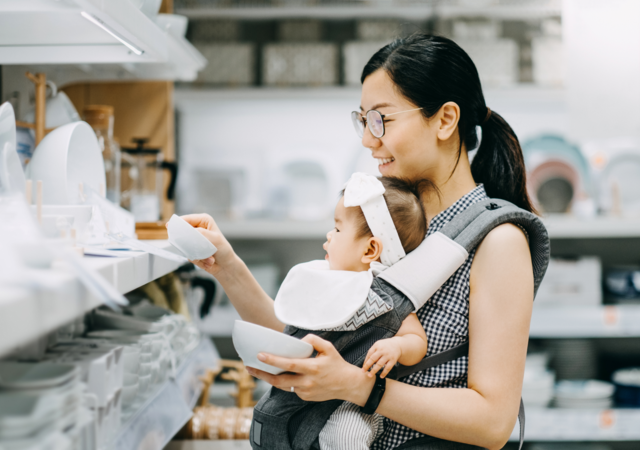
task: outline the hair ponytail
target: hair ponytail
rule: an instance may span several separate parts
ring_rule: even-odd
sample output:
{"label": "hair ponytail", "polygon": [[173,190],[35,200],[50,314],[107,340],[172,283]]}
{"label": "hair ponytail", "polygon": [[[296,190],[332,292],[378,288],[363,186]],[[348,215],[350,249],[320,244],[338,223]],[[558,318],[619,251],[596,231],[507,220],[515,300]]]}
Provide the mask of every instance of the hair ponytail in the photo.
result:
{"label": "hair ponytail", "polygon": [[526,173],[521,146],[514,132],[507,122],[496,112],[489,110],[487,117],[482,126],[482,136],[480,145],[471,165],[471,171],[475,181],[483,184],[488,197],[500,198],[508,201],[525,210],[535,212],[528,195],[526,188]]}
{"label": "hair ponytail", "polygon": [[422,109],[423,114],[427,119],[436,114],[446,102],[453,101],[461,108],[458,126],[461,153],[463,144],[469,150],[475,148],[478,140],[475,126],[482,125],[482,141],[471,167],[472,174],[476,182],[483,183],[488,196],[507,200],[528,211],[534,211],[526,189],[526,172],[521,148],[515,133],[499,114],[489,111],[485,102],[477,69],[468,55],[455,42],[443,37],[417,33],[406,38],[398,39],[382,48],[373,55],[363,70],[361,81],[379,69],[385,70],[404,97]]}

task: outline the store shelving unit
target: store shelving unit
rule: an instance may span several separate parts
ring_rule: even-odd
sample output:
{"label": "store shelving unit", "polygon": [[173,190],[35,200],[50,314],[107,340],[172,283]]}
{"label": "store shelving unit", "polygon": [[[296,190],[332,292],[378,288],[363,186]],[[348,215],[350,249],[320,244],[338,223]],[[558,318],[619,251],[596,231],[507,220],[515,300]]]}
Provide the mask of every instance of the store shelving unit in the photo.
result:
{"label": "store shelving unit", "polygon": [[[41,337],[81,316],[92,309],[101,305],[100,301],[89,293],[74,274],[61,263],[54,263],[52,269],[43,270],[31,269],[32,286],[26,287],[0,287],[0,357],[22,345]],[[96,257],[86,256],[82,259],[86,265],[96,271],[116,287],[123,294],[131,291],[178,268],[180,263],[172,261],[143,252],[127,252],[125,257]],[[171,245],[166,241],[146,241],[169,251]]]}
{"label": "store shelving unit", "polygon": [[[585,219],[571,216],[563,216],[559,215],[543,219],[551,239],[604,239],[627,238],[640,238],[640,218],[597,217]],[[217,223],[225,236],[232,239],[323,239],[328,231],[334,227],[332,220],[305,222],[291,221],[257,220],[227,221],[222,220]]]}
{"label": "store shelving unit", "polygon": [[203,339],[197,348],[191,352],[178,369],[175,380],[171,379],[156,387],[154,391],[136,411],[124,418],[121,426],[115,437],[111,447],[117,449],[150,448],[161,450],[190,418],[202,389],[202,384],[198,378],[205,374],[206,369],[214,366],[219,358],[216,350],[208,339]]}

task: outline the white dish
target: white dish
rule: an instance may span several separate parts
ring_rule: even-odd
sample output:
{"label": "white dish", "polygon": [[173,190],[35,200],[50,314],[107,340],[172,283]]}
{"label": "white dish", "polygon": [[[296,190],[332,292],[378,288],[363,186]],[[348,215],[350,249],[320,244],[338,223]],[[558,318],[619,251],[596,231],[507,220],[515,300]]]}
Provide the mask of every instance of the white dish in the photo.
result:
{"label": "white dish", "polygon": [[122,402],[123,406],[127,406],[131,404],[135,399],[137,395],[139,387],[137,382],[136,384],[128,386],[124,386],[122,389]]}
{"label": "white dish", "polygon": [[557,401],[572,402],[599,400],[603,400],[612,396],[615,389],[614,384],[597,380],[563,380],[556,384],[555,393]]}
{"label": "white dish", "polygon": [[140,358],[141,354],[140,349],[126,346],[123,354],[124,368],[125,375],[128,374],[133,374],[137,375],[139,371],[140,363]]}
{"label": "white dish", "polygon": [[283,370],[263,363],[257,359],[257,355],[262,352],[284,357],[293,358],[307,358],[311,356],[314,350],[312,345],[280,332],[254,324],[236,319],[232,333],[233,345],[246,366],[252,367],[276,375],[282,373]]}
{"label": "white dish", "polygon": [[0,388],[13,389],[30,389],[51,388],[62,384],[68,382],[77,375],[78,371],[74,365],[43,363],[26,363],[5,361],[0,363]]}
{"label": "white dish", "polygon": [[[131,331],[140,334],[148,332],[156,332],[165,331],[166,325],[162,323],[156,322],[140,317],[127,316],[107,310],[98,309],[94,313],[96,325],[101,327],[116,330],[108,330],[114,332],[120,332]],[[118,336],[125,336],[122,333]]]}
{"label": "white dish", "polygon": [[[106,188],[105,168],[101,150],[95,134],[90,126],[84,122],[75,122],[55,129],[42,140],[36,149],[27,169],[27,177],[35,182],[39,180],[43,180],[43,203],[50,205],[65,205],[82,203],[79,186],[82,182],[85,195],[89,188],[98,193]],[[35,201],[35,189],[33,189]]]}
{"label": "white dish", "polygon": [[0,187],[12,191],[16,191],[21,193],[25,193],[25,177],[21,162],[17,152],[16,143],[16,127],[14,110],[10,103],[6,102],[0,105]]}
{"label": "white dish", "polygon": [[215,246],[186,221],[174,214],[167,224],[168,236],[169,242],[190,260],[200,260],[208,258],[214,254],[217,250]]}

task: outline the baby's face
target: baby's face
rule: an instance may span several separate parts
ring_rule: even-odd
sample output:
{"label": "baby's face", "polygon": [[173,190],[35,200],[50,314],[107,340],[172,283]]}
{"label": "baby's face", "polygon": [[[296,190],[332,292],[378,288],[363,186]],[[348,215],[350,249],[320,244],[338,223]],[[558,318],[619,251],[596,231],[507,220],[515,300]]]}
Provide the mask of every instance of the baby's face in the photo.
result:
{"label": "baby's face", "polygon": [[334,214],[335,228],[327,233],[327,241],[322,245],[327,254],[324,258],[328,260],[331,271],[332,270],[365,271],[369,269],[369,264],[364,264],[362,260],[367,250],[370,237],[357,237],[357,228],[355,208],[345,208],[344,201],[342,197],[336,206]]}

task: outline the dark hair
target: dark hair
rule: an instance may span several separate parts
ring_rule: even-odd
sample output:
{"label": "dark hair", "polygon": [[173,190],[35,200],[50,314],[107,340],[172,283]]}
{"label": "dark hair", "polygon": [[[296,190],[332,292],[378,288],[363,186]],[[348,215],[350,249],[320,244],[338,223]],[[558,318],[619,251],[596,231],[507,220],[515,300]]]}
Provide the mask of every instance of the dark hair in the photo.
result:
{"label": "dark hair", "polygon": [[378,69],[385,70],[402,95],[422,110],[423,115],[428,119],[436,114],[447,101],[455,102],[460,108],[458,127],[460,142],[458,153],[459,160],[464,142],[467,150],[475,148],[478,141],[476,126],[482,126],[482,141],[470,168],[475,181],[483,184],[488,196],[506,200],[528,211],[534,211],[526,190],[526,174],[522,152],[518,139],[512,129],[500,115],[488,109],[483,94],[477,69],[468,54],[455,43],[447,38],[418,33],[408,37],[398,39],[382,48],[373,55],[363,70],[361,82]]}
{"label": "dark hair", "polygon": [[[412,181],[394,177],[379,177],[385,189],[384,197],[404,250],[408,253],[417,248],[424,239],[427,232],[427,226],[426,215],[419,195],[432,186],[431,182],[426,180]],[[348,208],[356,211],[357,217],[358,238],[365,237],[373,235],[367,223],[361,208]]]}

